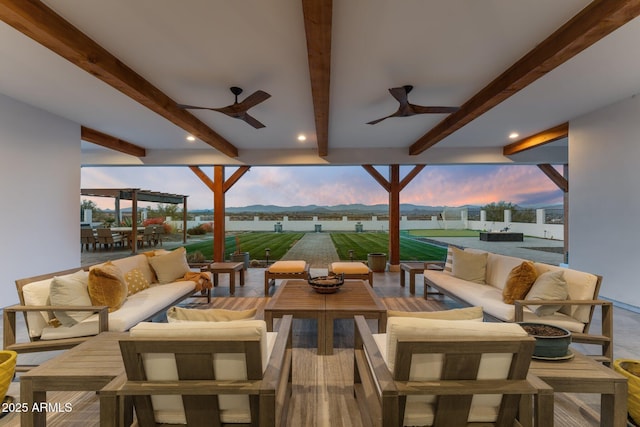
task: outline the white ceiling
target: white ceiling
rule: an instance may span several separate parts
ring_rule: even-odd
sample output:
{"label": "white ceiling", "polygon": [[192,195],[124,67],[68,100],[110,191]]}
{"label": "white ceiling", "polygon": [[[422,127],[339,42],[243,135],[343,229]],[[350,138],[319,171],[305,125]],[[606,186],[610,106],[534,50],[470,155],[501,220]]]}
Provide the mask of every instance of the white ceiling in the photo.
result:
{"label": "white ceiling", "polygon": [[[236,85],[245,89],[241,99],[260,88],[273,96],[249,111],[267,127],[260,130],[211,110],[192,110],[193,114],[238,148],[240,156],[231,159],[203,142],[188,143],[185,131],[0,21],[0,93],[148,149],[145,157],[137,158],[82,142],[84,165],[143,164],[373,164],[543,162],[566,162],[566,140],[510,158],[502,157],[502,147],[510,143],[507,135],[514,130],[526,137],[632,95],[640,91],[640,55],[636,54],[640,31],[640,19],[635,19],[418,156],[409,154],[409,146],[446,117],[440,114],[388,119],[374,126],[365,123],[392,113],[399,106],[386,89],[407,84],[415,86],[408,99],[415,104],[460,106],[588,4],[588,0],[350,0],[333,2],[331,73],[328,156],[318,157],[302,6],[300,0],[133,0],[44,0],[48,6],[178,103],[220,108],[234,102],[228,87]],[[295,140],[300,132],[308,135],[305,144]]]}

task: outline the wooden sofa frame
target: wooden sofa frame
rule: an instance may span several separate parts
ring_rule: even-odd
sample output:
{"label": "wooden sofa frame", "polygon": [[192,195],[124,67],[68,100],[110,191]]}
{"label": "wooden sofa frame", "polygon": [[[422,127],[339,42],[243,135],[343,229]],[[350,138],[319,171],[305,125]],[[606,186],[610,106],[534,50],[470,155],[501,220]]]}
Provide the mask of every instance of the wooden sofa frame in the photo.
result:
{"label": "wooden sofa frame", "polygon": [[[119,341],[127,374],[115,379],[100,391],[100,425],[107,427],[127,425],[133,419],[131,411],[134,404],[139,424],[143,426],[156,426],[150,395],[182,395],[188,425],[237,425],[235,424],[222,424],[216,402],[210,397],[220,394],[232,394],[249,395],[252,424],[236,424],[266,427],[285,427],[292,388],[292,315],[286,315],[281,319],[276,340],[264,374],[260,357],[260,340],[225,341],[220,340],[129,338]],[[141,358],[144,353],[174,353],[180,379],[167,381],[148,381]],[[245,353],[248,380],[216,380],[212,367],[215,356],[220,353]]]}
{"label": "wooden sofa frame", "polygon": [[[480,338],[436,337],[432,339],[398,340],[396,355],[395,372],[390,371],[363,316],[355,316],[354,377],[354,392],[365,425],[388,427],[402,427],[407,395],[428,395],[437,396],[434,406],[434,427],[445,426],[467,426],[467,418],[471,405],[471,397],[476,394],[504,394],[496,423],[483,423],[480,425],[510,426],[534,426],[541,427],[553,425],[554,389],[537,377],[528,373],[535,342],[531,337],[492,338],[484,341]],[[436,353],[443,355],[442,379],[430,381],[413,381],[409,379],[413,355]],[[509,371],[509,378],[501,380],[495,379],[482,380],[477,378],[482,353],[511,353],[513,357]],[[523,396],[533,397],[533,408],[519,402]]]}
{"label": "wooden sofa frame", "polygon": [[[514,322],[519,322],[523,321],[524,311],[524,307],[528,305],[590,305],[589,317],[582,333],[572,332],[572,342],[576,343],[597,345],[601,347],[601,354],[590,354],[589,356],[603,363],[608,366],[613,362],[613,306],[611,302],[598,299],[599,292],[602,281],[602,276],[596,275],[597,279],[592,300],[561,300],[563,301],[518,300],[514,301]],[[444,295],[464,305],[469,306],[470,304],[459,296],[438,287],[438,285],[425,277],[424,280],[424,298],[427,299],[427,295],[433,295],[435,292],[427,292],[429,287],[435,289],[437,294]],[[601,307],[601,326],[600,334],[589,333],[596,305]],[[429,266],[438,266],[443,267],[444,263],[427,261],[425,264],[425,269]],[[493,321],[501,322],[502,320],[485,313],[485,319]]]}
{"label": "wooden sofa frame", "polygon": [[[69,306],[26,306],[22,287],[30,283],[74,273],[82,269],[86,271],[92,266],[87,266],[15,280],[15,282],[20,304],[10,306],[3,308],[3,350],[12,350],[18,353],[29,353],[49,351],[69,349],[91,338],[93,335],[89,336],[46,340],[42,340],[37,337],[32,337],[27,333],[29,342],[17,342],[18,335],[16,314],[22,311],[28,332],[29,322],[26,312],[35,311],[65,310],[74,311],[89,311],[99,314],[98,333],[108,330],[108,306],[91,306],[87,307]],[[193,291],[173,301],[150,316],[139,321],[150,321],[159,314],[163,313],[171,307],[188,298],[202,296]],[[16,367],[16,371],[26,371],[33,366],[21,365]]]}

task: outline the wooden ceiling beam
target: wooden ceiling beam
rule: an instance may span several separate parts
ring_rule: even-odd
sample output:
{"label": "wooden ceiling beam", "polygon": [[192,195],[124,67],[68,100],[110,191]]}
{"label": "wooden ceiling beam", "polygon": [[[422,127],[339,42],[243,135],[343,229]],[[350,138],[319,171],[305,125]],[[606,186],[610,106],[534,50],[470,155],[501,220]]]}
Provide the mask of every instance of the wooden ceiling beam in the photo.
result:
{"label": "wooden ceiling beam", "polygon": [[362,165],[362,167],[388,192],[392,191],[391,190],[391,183],[379,172],[378,171],[373,165]]}
{"label": "wooden ceiling beam", "polygon": [[462,105],[460,109],[443,120],[414,143],[409,150],[410,155],[418,155],[469,123],[500,103],[584,50],[640,14],[640,0],[595,0],[495,79]]}
{"label": "wooden ceiling beam", "polygon": [[314,111],[318,156],[328,156],[329,117],[331,54],[332,8],[332,0],[302,0],[311,86]]}
{"label": "wooden ceiling beam", "polygon": [[250,170],[250,166],[241,166],[227,179],[226,179],[223,185],[223,191],[226,193],[244,174]]}
{"label": "wooden ceiling beam", "polygon": [[215,185],[214,183],[200,167],[195,165],[191,165],[193,166],[189,166],[189,167],[196,176],[213,192],[215,191]]}
{"label": "wooden ceiling beam", "polygon": [[81,139],[85,141],[99,145],[103,147],[107,148],[137,157],[146,157],[146,149],[144,148],[129,142],[112,136],[84,126],[81,126]]}
{"label": "wooden ceiling beam", "polygon": [[539,169],[550,179],[557,185],[559,189],[561,189],[564,193],[568,193],[569,189],[569,184],[567,179],[555,169],[552,165],[548,164],[538,164]]}
{"label": "wooden ceiling beam", "polygon": [[178,108],[176,102],[153,85],[48,7],[39,1],[9,0],[0,0],[0,19],[9,25],[101,80],[150,109],[229,157],[238,157],[238,151],[236,147],[188,111]]}
{"label": "wooden ceiling beam", "polygon": [[568,123],[564,123],[553,128],[541,132],[529,137],[520,140],[503,147],[503,155],[508,156],[537,147],[568,137],[569,129]]}

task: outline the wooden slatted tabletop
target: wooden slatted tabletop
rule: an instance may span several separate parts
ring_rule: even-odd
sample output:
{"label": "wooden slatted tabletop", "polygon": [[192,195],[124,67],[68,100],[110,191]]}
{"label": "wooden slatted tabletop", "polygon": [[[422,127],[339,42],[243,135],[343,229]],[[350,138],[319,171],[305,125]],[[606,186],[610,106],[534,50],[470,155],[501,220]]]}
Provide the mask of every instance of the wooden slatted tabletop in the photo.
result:
{"label": "wooden slatted tabletop", "polygon": [[316,292],[303,280],[288,280],[282,284],[265,307],[264,315],[268,330],[273,330],[273,319],[290,313],[295,318],[317,319],[317,337],[318,355],[333,355],[333,320],[338,319],[352,319],[356,315],[361,315],[378,320],[378,331],[385,332],[387,317],[386,308],[370,287],[363,280],[346,280],[338,292],[331,294],[320,294]]}

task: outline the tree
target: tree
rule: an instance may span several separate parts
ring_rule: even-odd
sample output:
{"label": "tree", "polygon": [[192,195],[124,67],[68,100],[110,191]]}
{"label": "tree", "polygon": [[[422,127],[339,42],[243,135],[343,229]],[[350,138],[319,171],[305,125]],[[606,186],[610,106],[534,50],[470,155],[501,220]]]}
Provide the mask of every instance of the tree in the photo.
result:
{"label": "tree", "polygon": [[147,215],[151,218],[158,217],[166,218],[167,217],[178,218],[179,214],[178,205],[174,204],[158,204],[156,209],[150,209]]}
{"label": "tree", "polygon": [[512,222],[535,222],[535,211],[531,209],[526,209],[522,208],[517,205],[510,202],[501,201],[497,203],[493,202],[482,207],[481,209],[486,211],[486,220],[500,222],[504,221],[504,210],[511,210],[511,218]]}
{"label": "tree", "polygon": [[84,211],[87,210],[91,210],[92,212],[92,216],[93,220],[98,220],[99,216],[100,218],[101,211],[97,206],[95,202],[88,200],[84,199],[81,201],[80,212],[80,218],[84,220]]}

